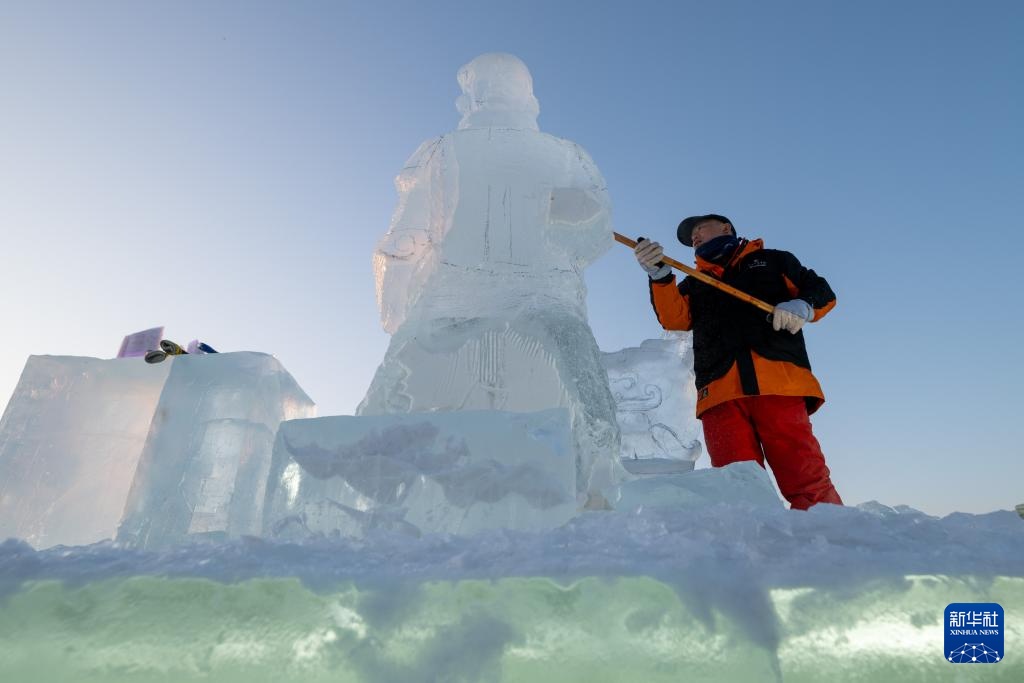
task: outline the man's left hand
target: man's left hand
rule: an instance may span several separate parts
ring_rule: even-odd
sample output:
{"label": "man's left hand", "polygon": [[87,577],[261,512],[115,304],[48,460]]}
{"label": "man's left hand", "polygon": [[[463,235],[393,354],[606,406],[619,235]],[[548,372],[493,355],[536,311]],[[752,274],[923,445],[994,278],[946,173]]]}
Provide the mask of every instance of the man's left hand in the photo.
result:
{"label": "man's left hand", "polygon": [[809,303],[801,299],[794,299],[776,305],[772,314],[772,324],[775,331],[786,330],[792,334],[796,334],[806,322],[813,318],[814,312]]}

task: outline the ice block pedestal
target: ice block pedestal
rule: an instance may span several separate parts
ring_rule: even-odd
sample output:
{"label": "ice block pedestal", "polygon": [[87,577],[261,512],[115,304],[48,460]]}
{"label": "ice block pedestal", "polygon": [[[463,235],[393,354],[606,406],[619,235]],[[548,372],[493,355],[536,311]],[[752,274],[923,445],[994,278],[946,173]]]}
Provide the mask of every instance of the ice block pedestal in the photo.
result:
{"label": "ice block pedestal", "polygon": [[754,461],[743,461],[717,468],[708,468],[682,473],[670,473],[641,476],[620,486],[620,495],[615,504],[616,511],[633,512],[648,507],[670,508],[675,510],[704,508],[717,504],[745,504],[758,507],[781,508],[782,503],[773,486],[766,470]]}
{"label": "ice block pedestal", "polygon": [[110,360],[63,356],[30,356],[0,423],[0,539],[11,537],[22,538],[39,549],[56,545],[85,545],[114,537],[170,365],[148,365],[136,358]]}
{"label": "ice block pedestal", "polygon": [[371,531],[380,530],[418,536],[429,531],[465,535],[489,529],[544,530],[562,525],[575,514],[575,462],[569,412],[565,407],[529,413],[494,411],[431,412],[392,415],[328,417],[282,423],[274,450],[274,465],[268,484],[264,535],[281,539],[321,536],[361,537]]}
{"label": "ice block pedestal", "polygon": [[244,352],[174,357],[127,502],[125,519],[116,538],[133,546],[149,548],[160,547],[191,539],[261,534],[262,509],[275,436],[281,421],[314,416],[316,406],[275,358],[263,353]]}

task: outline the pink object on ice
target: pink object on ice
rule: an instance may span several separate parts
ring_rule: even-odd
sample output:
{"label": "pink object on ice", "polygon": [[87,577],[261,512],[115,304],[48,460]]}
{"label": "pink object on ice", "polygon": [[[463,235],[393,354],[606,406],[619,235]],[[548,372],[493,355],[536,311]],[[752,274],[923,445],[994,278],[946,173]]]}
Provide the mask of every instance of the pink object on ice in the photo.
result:
{"label": "pink object on ice", "polygon": [[124,337],[117,358],[136,357],[144,356],[149,350],[159,349],[159,343],[163,336],[164,327],[162,326],[130,334]]}

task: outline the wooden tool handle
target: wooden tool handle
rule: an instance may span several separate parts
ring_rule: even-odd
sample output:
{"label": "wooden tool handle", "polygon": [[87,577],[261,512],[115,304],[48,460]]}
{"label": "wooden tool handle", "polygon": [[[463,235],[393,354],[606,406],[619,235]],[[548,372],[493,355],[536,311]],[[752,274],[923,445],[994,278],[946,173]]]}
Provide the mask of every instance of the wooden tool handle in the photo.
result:
{"label": "wooden tool handle", "polygon": [[[663,254],[662,261],[668,265],[708,284],[735,297],[753,305],[771,314],[774,310],[774,306],[752,296],[713,277],[694,268],[685,265]],[[637,242],[616,232],[612,232],[616,241],[633,249],[637,247]]]}

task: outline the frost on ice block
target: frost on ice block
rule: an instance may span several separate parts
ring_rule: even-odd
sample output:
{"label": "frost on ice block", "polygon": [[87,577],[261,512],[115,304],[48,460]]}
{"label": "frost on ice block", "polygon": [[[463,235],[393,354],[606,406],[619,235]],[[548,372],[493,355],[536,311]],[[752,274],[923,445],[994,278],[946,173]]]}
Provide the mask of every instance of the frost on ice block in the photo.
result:
{"label": "frost on ice block", "polygon": [[171,367],[127,503],[125,519],[118,533],[118,540],[140,547],[159,547],[198,536],[210,538],[260,534],[265,490],[276,432],[281,421],[314,416],[316,406],[275,358],[264,353],[243,352],[172,357]]}
{"label": "frost on ice block", "polygon": [[0,538],[18,537],[39,548],[61,545],[85,545],[114,537],[161,392],[170,366],[150,366],[135,358],[110,360],[64,356],[30,356],[0,424]]}
{"label": "frost on ice block", "polygon": [[563,407],[530,413],[491,411],[438,412],[372,416],[344,416],[292,421],[281,424],[274,453],[274,464],[268,485],[264,535],[284,539],[314,535],[360,537],[373,530],[384,530],[416,536],[428,532],[467,534],[490,529],[543,530],[562,525],[575,514],[575,467],[569,411]]}

